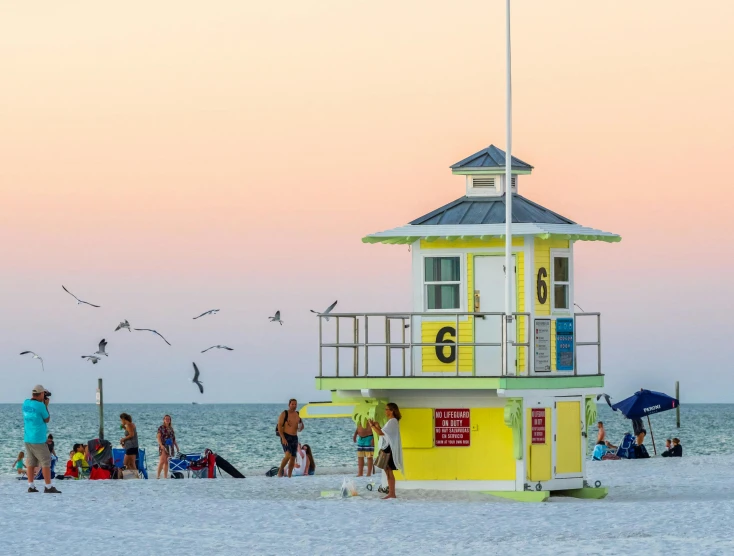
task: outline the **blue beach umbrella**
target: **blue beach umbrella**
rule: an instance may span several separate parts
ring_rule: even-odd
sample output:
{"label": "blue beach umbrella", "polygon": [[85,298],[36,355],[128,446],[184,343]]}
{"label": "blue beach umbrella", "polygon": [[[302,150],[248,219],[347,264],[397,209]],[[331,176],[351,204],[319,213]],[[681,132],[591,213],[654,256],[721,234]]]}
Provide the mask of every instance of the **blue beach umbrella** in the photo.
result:
{"label": "blue beach umbrella", "polygon": [[663,393],[644,389],[642,389],[629,397],[611,406],[614,411],[618,410],[626,417],[630,419],[640,419],[646,416],[649,424],[655,455],[656,453],[655,442],[649,417],[650,415],[674,409],[679,406],[679,400]]}

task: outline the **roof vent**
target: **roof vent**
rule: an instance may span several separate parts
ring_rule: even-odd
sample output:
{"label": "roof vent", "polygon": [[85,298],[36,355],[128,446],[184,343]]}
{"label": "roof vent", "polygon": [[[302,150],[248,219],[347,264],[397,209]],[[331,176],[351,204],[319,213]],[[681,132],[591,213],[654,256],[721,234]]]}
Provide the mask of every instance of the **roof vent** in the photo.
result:
{"label": "roof vent", "polygon": [[472,186],[475,188],[495,188],[495,177],[485,176],[473,176],[472,179]]}
{"label": "roof vent", "polygon": [[517,178],[516,176],[512,176],[511,179],[511,186],[512,188],[516,188],[517,186]]}

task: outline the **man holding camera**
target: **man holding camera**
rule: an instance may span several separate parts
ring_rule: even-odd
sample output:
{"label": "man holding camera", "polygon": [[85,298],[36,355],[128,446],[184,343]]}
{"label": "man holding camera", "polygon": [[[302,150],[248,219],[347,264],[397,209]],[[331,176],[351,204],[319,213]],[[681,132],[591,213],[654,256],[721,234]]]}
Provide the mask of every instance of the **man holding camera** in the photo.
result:
{"label": "man holding camera", "polygon": [[22,407],[24,422],[24,436],[28,482],[28,492],[39,492],[34,485],[34,480],[38,467],[41,467],[45,484],[44,493],[61,493],[53,485],[51,478],[51,457],[47,442],[47,424],[50,419],[48,408],[51,394],[41,385],[36,385],[32,391],[32,398],[25,400]]}

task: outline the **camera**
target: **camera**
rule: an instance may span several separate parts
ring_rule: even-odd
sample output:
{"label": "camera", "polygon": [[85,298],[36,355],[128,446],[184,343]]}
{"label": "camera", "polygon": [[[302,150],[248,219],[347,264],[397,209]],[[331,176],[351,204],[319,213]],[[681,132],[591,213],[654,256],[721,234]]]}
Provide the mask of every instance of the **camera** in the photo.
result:
{"label": "camera", "polygon": [[52,393],[48,391],[44,391],[44,399],[49,398],[52,396]]}

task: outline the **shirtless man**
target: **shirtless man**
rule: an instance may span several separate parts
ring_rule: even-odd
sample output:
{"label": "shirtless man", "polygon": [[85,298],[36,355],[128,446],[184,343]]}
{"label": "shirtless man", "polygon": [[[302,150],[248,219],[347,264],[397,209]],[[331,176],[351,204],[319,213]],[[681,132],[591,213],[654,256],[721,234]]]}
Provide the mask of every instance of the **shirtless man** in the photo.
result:
{"label": "shirtless man", "polygon": [[363,476],[365,457],[367,460],[367,477],[372,476],[373,466],[374,442],[373,434],[369,426],[364,426],[359,422],[353,437],[353,442],[357,442],[358,468],[358,477]]}
{"label": "shirtless man", "polygon": [[288,410],[282,412],[279,417],[277,428],[285,455],[279,467],[278,473],[278,477],[283,477],[286,464],[288,464],[288,477],[291,478],[296,461],[298,446],[298,439],[297,434],[305,428],[297,410],[297,399],[289,400]]}
{"label": "shirtless man", "polygon": [[603,422],[599,421],[597,424],[598,430],[597,445],[600,444],[604,445],[605,443],[605,431],[604,427]]}

